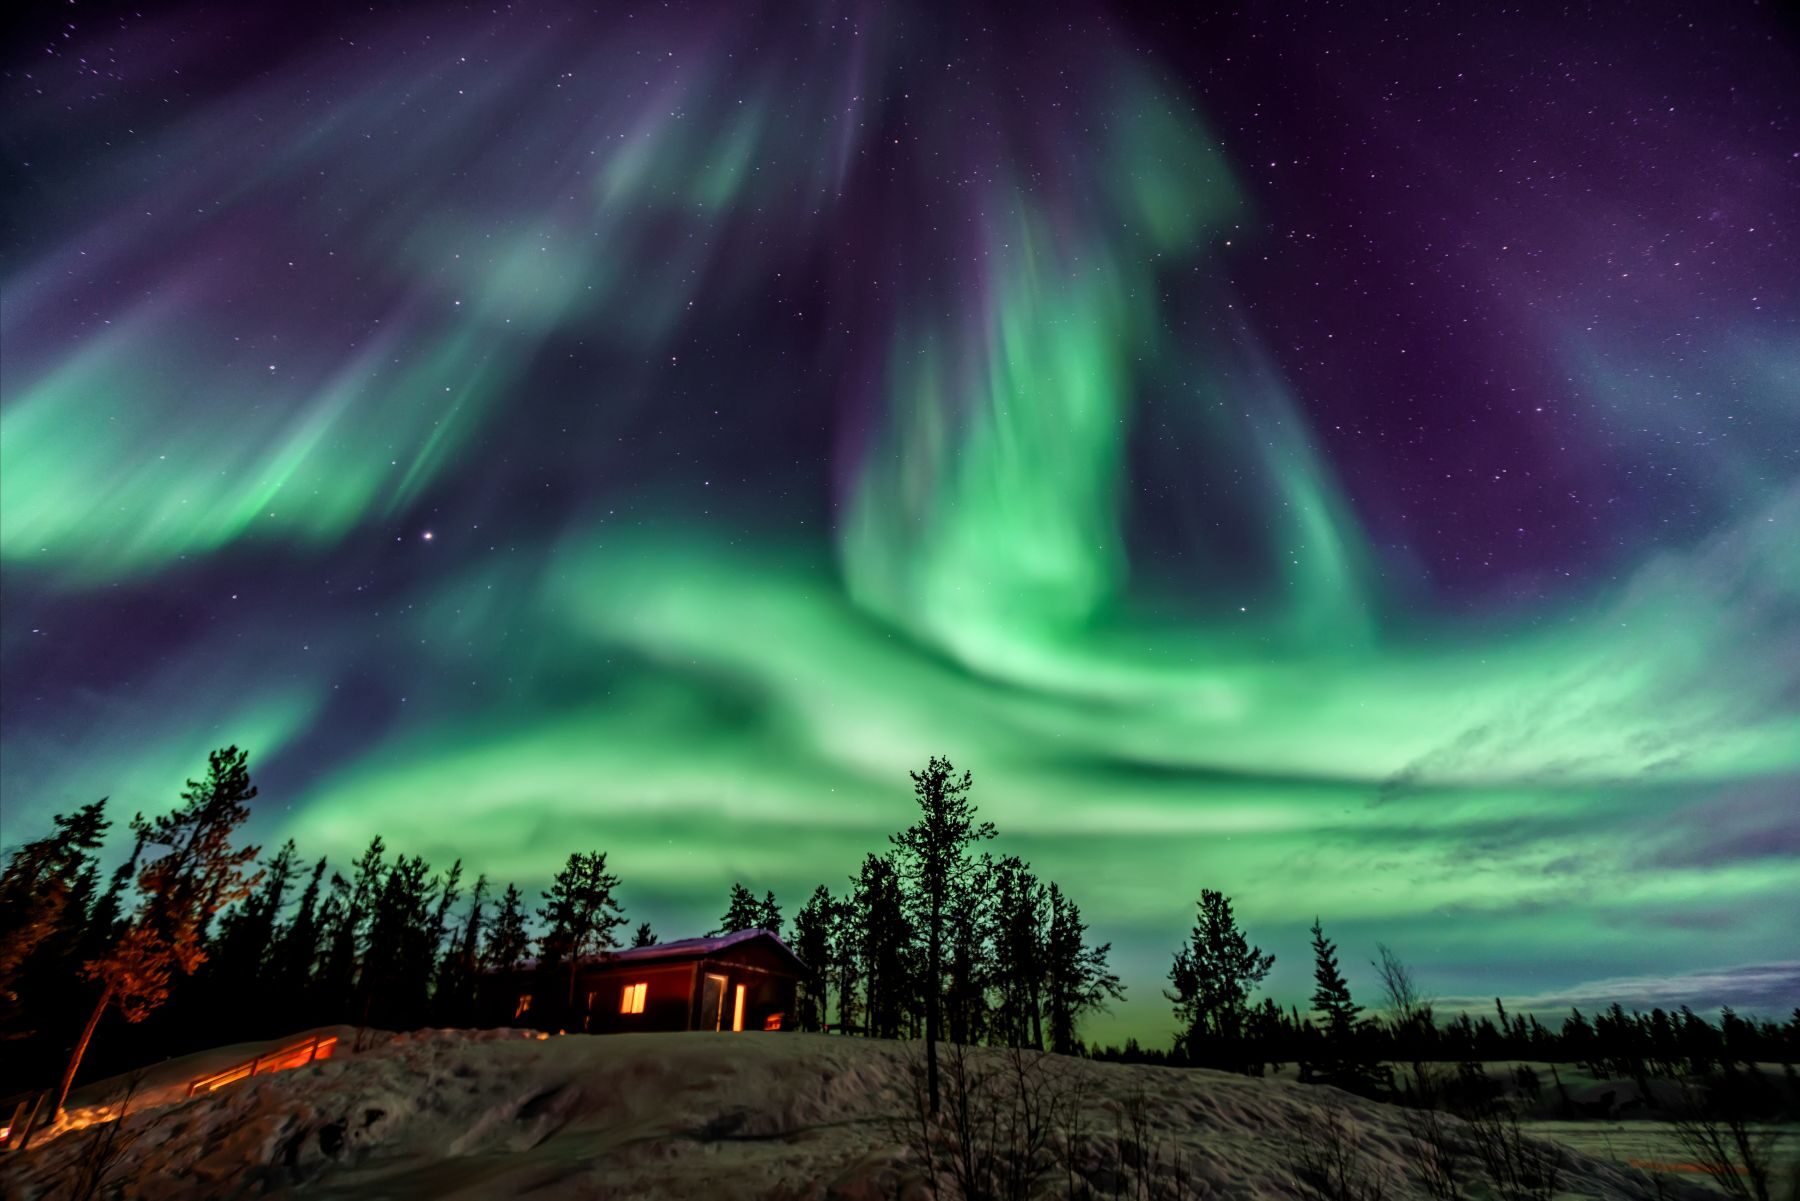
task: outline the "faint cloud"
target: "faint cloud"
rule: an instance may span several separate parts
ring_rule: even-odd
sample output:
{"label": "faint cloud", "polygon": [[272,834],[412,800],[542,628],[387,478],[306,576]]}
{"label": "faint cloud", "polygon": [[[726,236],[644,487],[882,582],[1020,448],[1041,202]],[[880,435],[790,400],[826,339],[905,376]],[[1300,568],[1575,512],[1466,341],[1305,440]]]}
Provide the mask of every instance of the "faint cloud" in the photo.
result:
{"label": "faint cloud", "polygon": [[1638,859],[1641,866],[1663,868],[1711,868],[1735,863],[1785,857],[1800,857],[1800,776],[1747,782],[1715,793],[1670,815],[1656,845]]}
{"label": "faint cloud", "polygon": [[[1742,1013],[1781,1016],[1800,1003],[1800,961],[1791,960],[1713,969],[1680,974],[1612,977],[1522,996],[1502,997],[1509,1011],[1553,1013],[1575,1007],[1592,1010],[1617,1003],[1627,1009],[1676,1008],[1686,1004],[1698,1012],[1710,1012],[1727,1005]],[[1443,997],[1437,1002],[1439,1010],[1484,1009],[1492,1006],[1493,997]]]}

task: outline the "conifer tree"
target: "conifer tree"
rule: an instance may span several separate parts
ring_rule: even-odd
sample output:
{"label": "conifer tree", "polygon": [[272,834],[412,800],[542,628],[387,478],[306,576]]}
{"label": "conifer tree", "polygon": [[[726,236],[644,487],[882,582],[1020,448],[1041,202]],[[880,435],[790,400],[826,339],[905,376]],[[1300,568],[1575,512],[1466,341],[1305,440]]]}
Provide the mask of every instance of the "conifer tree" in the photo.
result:
{"label": "conifer tree", "polygon": [[509,883],[489,928],[481,957],[482,967],[498,975],[506,975],[517,971],[530,951],[531,939],[527,928],[523,897],[515,885]]}
{"label": "conifer tree", "polygon": [[223,1003],[225,1014],[243,1009],[251,994],[259,997],[264,991],[277,929],[295,874],[296,847],[291,838],[263,863],[261,887],[222,918],[220,932],[211,953],[209,968],[215,1004]]}
{"label": "conifer tree", "polygon": [[383,878],[371,906],[364,961],[358,984],[360,1023],[404,1028],[417,1022],[423,1015],[437,940],[434,922],[436,887],[428,863],[417,855],[397,857]]}
{"label": "conifer tree", "polygon": [[949,907],[964,888],[973,870],[970,849],[975,843],[995,837],[991,822],[977,822],[971,798],[972,776],[966,769],[959,777],[950,761],[934,755],[923,771],[910,773],[921,814],[916,824],[890,838],[899,853],[902,875],[910,887],[911,897],[926,944],[925,969],[925,1030],[929,1112],[935,1116],[941,1106],[936,1044],[941,1036],[943,975]]}
{"label": "conifer tree", "polygon": [[[763,904],[757,900],[752,892],[740,882],[733,882],[727,909],[720,919],[719,927],[709,932],[709,937],[735,933],[746,930],[764,928],[766,916]],[[777,911],[777,927],[779,924],[779,916]]]}
{"label": "conifer tree", "polygon": [[605,852],[574,853],[543,894],[546,905],[537,911],[547,926],[544,943],[568,962],[568,1008],[573,1011],[577,976],[582,958],[618,947],[614,931],[626,921],[614,893],[621,880],[607,871]]}
{"label": "conifer tree", "polygon": [[1317,1066],[1327,1080],[1348,1088],[1359,1088],[1365,1083],[1353,1045],[1360,1007],[1353,1002],[1348,985],[1340,969],[1335,944],[1324,936],[1319,920],[1316,916],[1311,929],[1315,966],[1315,987],[1312,996],[1313,1010],[1322,1017],[1322,1034],[1325,1052]]}
{"label": "conifer tree", "polygon": [[953,887],[946,920],[946,976],[943,994],[945,1032],[952,1043],[963,1045],[982,1042],[988,1032],[987,994],[994,975],[989,936],[993,923],[994,895],[991,881],[995,866],[991,856],[985,854],[972,862],[968,876]]}
{"label": "conifer tree", "polygon": [[469,910],[445,954],[439,969],[434,999],[437,1011],[453,1024],[466,1024],[473,1021],[476,1011],[476,994],[479,975],[479,950],[488,878],[483,874],[478,876],[472,890]]}
{"label": "conifer tree", "polygon": [[851,954],[861,970],[863,1020],[869,1034],[882,1037],[897,1037],[912,995],[908,955],[913,933],[898,872],[893,857],[867,854],[860,876],[850,878],[851,892],[844,904],[845,919],[853,926],[855,945]]}
{"label": "conifer tree", "polygon": [[1043,1047],[1042,996],[1046,964],[1045,959],[1046,889],[1018,856],[1006,856],[995,863],[990,884],[992,929],[989,933],[993,963],[993,981],[999,998],[993,1013],[996,1036],[1009,1045]]}
{"label": "conifer tree", "polygon": [[34,1032],[46,1010],[55,1005],[45,994],[66,992],[61,983],[74,977],[73,957],[81,951],[98,874],[93,857],[111,823],[104,818],[104,798],[67,815],[53,815],[51,835],[24,844],[14,851],[0,877],[0,1028],[15,1039]]}
{"label": "conifer tree", "polygon": [[340,1020],[353,1016],[360,965],[373,905],[385,875],[385,842],[378,834],[371,840],[364,852],[352,865],[352,880],[333,873],[329,902],[330,920],[325,926],[326,952],[320,969],[317,989],[323,1013]]}
{"label": "conifer tree", "polygon": [[772,891],[766,891],[764,899],[758,906],[758,920],[755,927],[765,930],[780,938],[782,933],[783,923],[780,908]]}
{"label": "conifer tree", "polygon": [[257,795],[247,767],[247,754],[234,746],[211,752],[205,781],[188,780],[180,808],[149,820],[135,816],[133,826],[145,845],[162,851],[141,868],[137,882],[141,900],[134,918],[114,947],[83,966],[83,976],[99,985],[99,995],[57,1088],[51,1115],[59,1117],[81,1061],[103,1014],[113,1006],[130,1022],[140,1021],[167,999],[174,974],[191,974],[206,959],[200,935],[218,909],[242,899],[256,883],[244,870],[258,852],[257,846],[234,847],[230,840],[249,815],[248,802]]}
{"label": "conifer tree", "polygon": [[1198,903],[1198,920],[1191,932],[1189,943],[1177,951],[1169,976],[1175,990],[1164,994],[1174,1003],[1175,1013],[1182,1025],[1181,1046],[1191,1061],[1211,1063],[1241,1071],[1248,1067],[1243,1042],[1250,994],[1266,977],[1276,958],[1251,945],[1235,920],[1230,900],[1218,891],[1206,889]]}
{"label": "conifer tree", "polygon": [[143,837],[134,835],[133,848],[129,856],[114,869],[107,890],[96,902],[89,919],[78,958],[83,961],[95,957],[105,948],[113,944],[123,932],[127,891],[135,880],[144,847]]}
{"label": "conifer tree", "polygon": [[658,945],[658,936],[653,932],[650,921],[644,921],[638,925],[633,935],[632,948],[644,948]]}
{"label": "conifer tree", "polygon": [[849,1034],[854,1027],[858,1016],[857,986],[861,969],[861,949],[865,932],[858,918],[857,905],[851,900],[835,901],[829,914],[831,927],[830,954],[831,971],[837,997],[837,1023],[840,1034]]}
{"label": "conifer tree", "polygon": [[1108,999],[1121,1000],[1125,992],[1117,976],[1107,967],[1111,944],[1087,945],[1086,928],[1077,905],[1053,882],[1048,886],[1049,929],[1045,951],[1045,989],[1051,1051],[1063,1054],[1078,1054],[1077,1022],[1082,1014],[1104,1008]]}
{"label": "conifer tree", "polygon": [[835,903],[826,887],[820,884],[794,919],[792,949],[805,966],[797,997],[797,1020],[801,1030],[814,1031],[821,1029],[827,1020],[827,983],[830,971],[832,913]]}

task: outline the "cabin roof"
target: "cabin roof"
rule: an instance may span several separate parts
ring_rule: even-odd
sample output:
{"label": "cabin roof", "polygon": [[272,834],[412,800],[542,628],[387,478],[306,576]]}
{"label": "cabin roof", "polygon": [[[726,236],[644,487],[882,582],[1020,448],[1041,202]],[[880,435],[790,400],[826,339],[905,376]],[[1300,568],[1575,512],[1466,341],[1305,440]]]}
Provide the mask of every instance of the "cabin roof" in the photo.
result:
{"label": "cabin roof", "polygon": [[645,947],[638,947],[612,951],[604,961],[634,963],[670,959],[702,958],[716,954],[728,948],[762,940],[766,940],[798,966],[804,966],[795,953],[775,933],[759,928],[705,937],[677,940]]}
{"label": "cabin roof", "polygon": [[[804,962],[774,933],[758,928],[704,937],[684,939],[659,943],[651,946],[621,949],[583,960],[583,967],[607,967],[670,961],[696,960],[714,956],[728,949],[767,940],[777,952],[792,963],[797,971],[805,971]],[[535,959],[524,962],[523,967],[532,968],[537,964]]]}

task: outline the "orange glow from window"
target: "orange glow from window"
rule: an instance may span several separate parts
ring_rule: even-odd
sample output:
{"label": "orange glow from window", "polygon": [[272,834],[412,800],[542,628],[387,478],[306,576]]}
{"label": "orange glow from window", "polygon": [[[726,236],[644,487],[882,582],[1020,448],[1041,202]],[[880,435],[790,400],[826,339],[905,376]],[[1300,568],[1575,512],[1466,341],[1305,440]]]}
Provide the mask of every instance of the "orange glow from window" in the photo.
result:
{"label": "orange glow from window", "polygon": [[783,1014],[778,1012],[770,1014],[765,1018],[763,1029],[766,1031],[779,1031],[782,1027]]}
{"label": "orange glow from window", "polygon": [[732,1028],[734,1032],[743,1030],[744,1013],[746,994],[746,985],[738,984],[735,989],[734,1014]]}
{"label": "orange glow from window", "polygon": [[624,985],[622,990],[620,1014],[640,1014],[644,1012],[647,990],[647,981]]}
{"label": "orange glow from window", "polygon": [[519,996],[516,1006],[514,1016],[515,1021],[529,1011],[532,1001],[532,994],[526,993]]}

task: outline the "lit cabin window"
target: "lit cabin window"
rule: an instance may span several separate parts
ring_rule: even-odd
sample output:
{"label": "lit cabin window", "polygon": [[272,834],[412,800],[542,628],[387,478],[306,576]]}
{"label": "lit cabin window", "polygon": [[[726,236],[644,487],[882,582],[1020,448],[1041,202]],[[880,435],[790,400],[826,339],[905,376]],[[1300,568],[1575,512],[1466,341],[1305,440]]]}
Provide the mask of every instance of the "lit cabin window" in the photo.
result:
{"label": "lit cabin window", "polygon": [[744,1014],[746,994],[746,985],[738,984],[735,989],[734,1012],[732,1031],[742,1031],[744,1027]]}
{"label": "lit cabin window", "polygon": [[647,990],[647,981],[624,985],[622,991],[620,1013],[625,1014],[640,1014],[644,1012]]}
{"label": "lit cabin window", "polygon": [[517,1019],[525,1015],[530,1009],[532,1001],[532,994],[527,993],[519,995],[515,1009],[514,1018]]}

